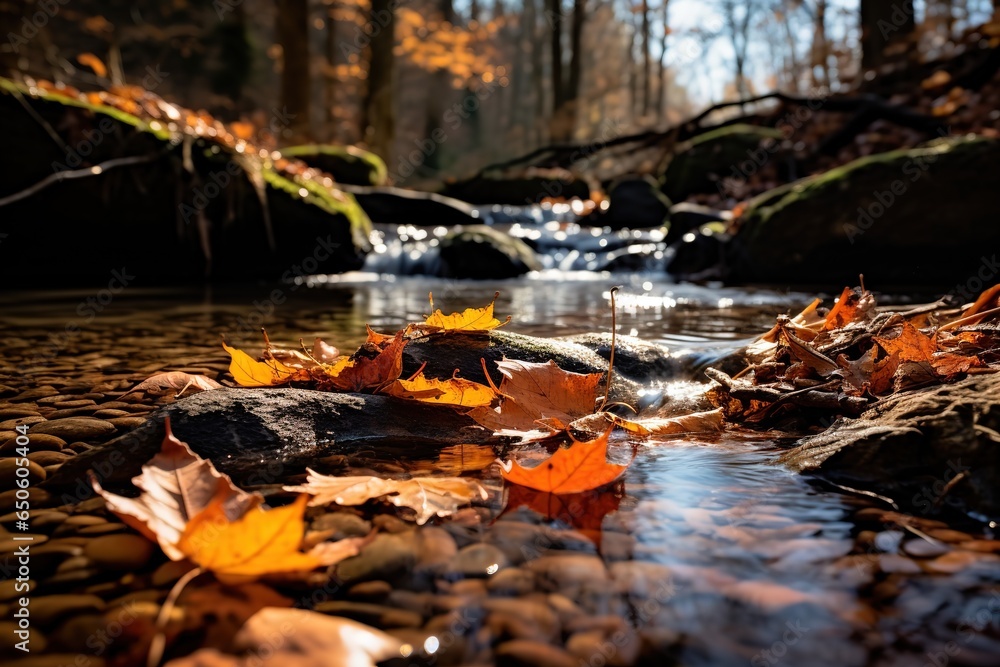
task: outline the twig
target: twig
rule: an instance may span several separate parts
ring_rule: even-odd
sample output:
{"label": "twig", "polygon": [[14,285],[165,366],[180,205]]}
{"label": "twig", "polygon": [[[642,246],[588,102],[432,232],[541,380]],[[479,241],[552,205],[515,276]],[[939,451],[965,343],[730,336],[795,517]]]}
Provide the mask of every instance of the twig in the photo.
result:
{"label": "twig", "polygon": [[60,148],[64,152],[67,154],[73,153],[70,148],[52,127],[26,100],[20,90],[15,87],[10,89],[12,93],[19,102],[33,119],[38,123]]}
{"label": "twig", "polygon": [[161,154],[154,155],[136,156],[112,159],[94,166],[83,169],[62,171],[55,172],[37,183],[21,191],[0,199],[0,207],[7,205],[28,197],[60,181],[99,175],[106,171],[119,167],[150,162],[160,159]]}
{"label": "twig", "polygon": [[620,286],[611,287],[610,296],[612,316],[612,331],[611,348],[609,358],[609,367],[605,394],[601,405],[597,412],[602,412],[607,404],[612,380],[612,375],[616,342],[616,310],[615,297],[617,292],[620,288]]}
{"label": "twig", "polygon": [[147,667],[157,667],[162,659],[165,648],[166,636],[164,631],[170,615],[181,593],[188,583],[205,572],[201,567],[195,567],[178,580],[171,589],[159,612],[154,626],[156,631],[151,643],[147,661]]}

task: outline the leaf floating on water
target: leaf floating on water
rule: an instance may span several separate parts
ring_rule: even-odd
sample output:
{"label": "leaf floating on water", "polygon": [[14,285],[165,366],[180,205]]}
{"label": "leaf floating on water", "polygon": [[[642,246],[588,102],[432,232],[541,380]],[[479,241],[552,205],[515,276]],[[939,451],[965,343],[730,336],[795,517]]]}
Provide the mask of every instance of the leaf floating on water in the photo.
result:
{"label": "leaf floating on water", "polygon": [[724,415],[722,409],[700,412],[674,417],[630,420],[605,412],[605,417],[610,421],[630,433],[641,437],[674,436],[717,433],[722,431],[724,424]]}
{"label": "leaf floating on water", "polygon": [[566,423],[593,413],[599,385],[606,375],[601,373],[585,374],[574,373],[562,370],[551,360],[544,364],[504,359],[496,363],[504,377],[499,388],[502,397],[500,405],[497,409],[481,407],[466,413],[482,426],[497,431],[507,429],[526,431],[534,430],[536,420],[555,418]]}
{"label": "leaf floating on water", "polygon": [[517,462],[512,460],[502,463],[501,474],[505,481],[548,493],[563,494],[578,493],[598,488],[614,482],[624,473],[628,466],[609,463],[607,460],[608,440],[611,431],[610,427],[604,434],[591,441],[574,441],[570,447],[557,450],[552,456],[533,468],[524,468]]}
{"label": "leaf floating on water", "polygon": [[340,477],[323,475],[307,468],[308,477],[305,485],[284,487],[289,492],[312,494],[310,505],[314,506],[331,504],[346,505],[359,505],[371,500],[384,497],[388,501],[399,507],[407,507],[415,511],[417,524],[423,524],[435,516],[444,517],[455,513],[459,507],[469,504],[477,497],[484,500],[488,497],[484,488],[476,481],[457,477],[416,477],[406,480],[395,480],[369,476],[356,476]]}
{"label": "leaf floating on water", "polygon": [[404,642],[379,630],[349,619],[324,615],[314,611],[292,608],[266,607],[258,611],[249,618],[234,638],[232,649],[242,655],[231,655],[212,648],[203,648],[188,656],[170,661],[165,667],[376,667],[376,663],[409,655],[410,649],[404,652]]}

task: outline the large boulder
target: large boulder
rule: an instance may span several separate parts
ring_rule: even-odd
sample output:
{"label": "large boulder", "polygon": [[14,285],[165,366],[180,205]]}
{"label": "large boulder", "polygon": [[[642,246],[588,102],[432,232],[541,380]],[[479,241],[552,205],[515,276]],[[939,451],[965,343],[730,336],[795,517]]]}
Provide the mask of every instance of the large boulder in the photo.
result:
{"label": "large boulder", "polygon": [[995,184],[995,175],[1000,168],[1000,141],[973,136],[939,140],[915,149],[893,151],[863,158],[836,169],[768,192],[751,201],[737,224],[738,231],[729,256],[730,278],[735,281],[780,283],[853,284],[861,273],[872,285],[953,284],[956,279],[976,280],[979,284],[996,277],[998,270],[993,252],[1000,246],[1000,225],[996,225],[1000,201],[1000,191]]}
{"label": "large boulder", "polygon": [[212,279],[280,278],[300,266],[299,273],[341,272],[359,267],[368,248],[369,221],[352,197],[319,179],[302,177],[253,151],[238,151],[236,140],[200,118],[184,126],[130,114],[119,108],[69,91],[64,94],[32,88],[0,78],[0,117],[5,118],[0,165],[0,202],[0,232],[5,236],[0,252],[0,279],[6,284],[107,284],[117,273],[134,276],[136,284]]}
{"label": "large boulder", "polygon": [[631,176],[620,180],[613,184],[609,193],[608,208],[581,219],[581,224],[609,227],[614,230],[625,228],[638,229],[661,227],[669,222],[671,201],[659,190],[658,184],[649,176]]}
{"label": "large boulder", "polygon": [[478,205],[499,204],[517,206],[525,206],[538,203],[545,199],[589,199],[591,192],[590,187],[585,181],[577,179],[568,173],[560,170],[540,170],[537,174],[524,177],[505,177],[479,176],[469,179],[447,183],[441,191],[443,195]]}
{"label": "large boulder", "polygon": [[742,178],[756,170],[762,162],[770,157],[773,144],[763,143],[779,141],[783,136],[780,131],[772,128],[740,124],[732,124],[697,136],[679,145],[663,176],[663,192],[671,201],[681,202],[693,193],[716,192],[722,179],[735,176]]}
{"label": "large boulder", "polygon": [[866,489],[891,498],[907,510],[930,514],[954,506],[996,518],[1000,515],[1000,407],[995,399],[1000,393],[1000,374],[972,376],[960,382],[900,393],[879,402],[857,419],[841,419],[823,433],[803,439],[799,445],[782,456],[780,461],[793,470],[810,473],[853,488]]}
{"label": "large boulder", "polygon": [[533,249],[522,240],[485,225],[471,225],[450,233],[440,241],[440,255],[445,267],[447,277],[475,279],[498,279],[511,278],[536,270],[540,270],[542,266]]}

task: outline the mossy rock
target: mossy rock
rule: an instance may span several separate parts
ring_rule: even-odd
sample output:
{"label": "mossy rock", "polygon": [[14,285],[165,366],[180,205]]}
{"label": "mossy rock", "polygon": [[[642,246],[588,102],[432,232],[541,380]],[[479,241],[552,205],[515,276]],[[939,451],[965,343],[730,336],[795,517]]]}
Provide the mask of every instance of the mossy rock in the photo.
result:
{"label": "mossy rock", "polygon": [[0,200],[25,190],[60,172],[79,172],[113,160],[134,159],[133,163],[55,182],[1,208],[0,230],[5,236],[0,252],[0,275],[6,284],[74,284],[107,282],[115,269],[136,276],[136,285],[210,279],[285,278],[312,272],[339,272],[358,268],[368,247],[370,221],[351,195],[335,188],[329,178],[304,178],[279,170],[271,160],[249,151],[240,152],[209,136],[196,136],[175,125],[129,114],[116,107],[26,86],[0,78],[0,116],[8,120],[1,140],[3,159],[0,163]]}
{"label": "mossy rock", "polygon": [[671,202],[660,190],[655,180],[649,176],[630,176],[618,180],[610,187],[608,208],[581,219],[581,224],[610,227],[613,231],[625,228],[636,229],[645,229],[659,227],[669,224]]}
{"label": "mossy rock", "polygon": [[441,257],[447,267],[447,275],[456,278],[487,279],[500,279],[514,277],[543,268],[531,247],[519,239],[484,225],[471,225],[445,236],[441,242]]}
{"label": "mossy rock", "polygon": [[283,148],[280,152],[284,156],[297,158],[309,165],[332,175],[336,183],[364,186],[379,186],[388,184],[388,170],[383,160],[375,154],[356,147],[326,144],[310,144]]}
{"label": "mossy rock", "polygon": [[743,124],[733,124],[702,134],[678,146],[674,156],[663,174],[663,191],[671,201],[680,202],[695,193],[716,191],[722,178],[737,176],[745,178],[748,171],[752,173],[771,156],[772,151],[764,147],[763,142],[780,140],[783,134],[777,129]]}
{"label": "mossy rock", "polygon": [[828,285],[853,284],[862,272],[868,282],[884,288],[893,285],[931,284],[945,286],[976,280],[973,292],[997,281],[994,252],[1000,245],[1000,193],[995,182],[1000,165],[1000,141],[970,136],[938,140],[914,149],[892,151],[859,159],[836,169],[767,192],[752,200],[741,218],[728,260],[731,278],[736,281]]}
{"label": "mossy rock", "polygon": [[553,174],[519,178],[480,177],[448,183],[439,193],[475,205],[500,205],[525,206],[538,203],[546,199],[589,199],[591,194],[590,186],[585,182],[568,175],[557,175]]}

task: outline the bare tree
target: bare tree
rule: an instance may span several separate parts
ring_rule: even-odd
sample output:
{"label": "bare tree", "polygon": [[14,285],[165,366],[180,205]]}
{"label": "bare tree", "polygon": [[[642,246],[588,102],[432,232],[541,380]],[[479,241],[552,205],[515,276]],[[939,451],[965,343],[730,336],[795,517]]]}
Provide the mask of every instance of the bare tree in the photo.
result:
{"label": "bare tree", "polygon": [[662,30],[660,43],[658,79],[658,90],[656,108],[657,117],[661,122],[665,120],[666,97],[667,85],[667,70],[665,57],[669,32],[668,12],[669,0],[661,0],[661,14]]}
{"label": "bare tree", "polygon": [[651,62],[650,39],[650,26],[649,7],[648,0],[642,0],[641,5],[641,26],[642,48],[642,99],[641,116],[645,117],[649,114],[651,99]]}
{"label": "bare tree", "polygon": [[761,7],[759,0],[720,0],[720,9],[723,19],[723,31],[730,41],[734,55],[734,81],[737,93],[740,98],[745,98],[750,95],[745,73],[749,43],[749,33],[753,20]]}
{"label": "bare tree", "polygon": [[860,16],[862,55],[862,67],[866,69],[876,68],[884,62],[884,50],[891,43],[905,38],[915,31],[914,9],[912,0],[903,0],[891,3],[881,0],[860,0]]}

